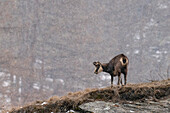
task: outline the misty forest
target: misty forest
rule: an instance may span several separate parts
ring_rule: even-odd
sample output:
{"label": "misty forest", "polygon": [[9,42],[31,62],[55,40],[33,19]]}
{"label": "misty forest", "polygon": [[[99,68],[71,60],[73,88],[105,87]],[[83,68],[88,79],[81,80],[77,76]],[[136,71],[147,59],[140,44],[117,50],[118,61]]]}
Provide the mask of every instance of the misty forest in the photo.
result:
{"label": "misty forest", "polygon": [[[109,86],[111,77],[108,73],[103,72],[99,74],[94,74],[94,67],[93,62],[98,61],[105,63],[109,62],[113,57],[119,54],[124,54],[129,58],[129,62],[127,78],[127,83],[138,83],[169,79],[170,77],[170,0],[47,0],[0,0],[0,110],[7,109],[10,107],[24,105],[34,101],[47,99],[55,95],[62,96],[70,92],[80,91],[89,88],[101,88]],[[114,77],[113,85],[117,85],[117,77]]]}

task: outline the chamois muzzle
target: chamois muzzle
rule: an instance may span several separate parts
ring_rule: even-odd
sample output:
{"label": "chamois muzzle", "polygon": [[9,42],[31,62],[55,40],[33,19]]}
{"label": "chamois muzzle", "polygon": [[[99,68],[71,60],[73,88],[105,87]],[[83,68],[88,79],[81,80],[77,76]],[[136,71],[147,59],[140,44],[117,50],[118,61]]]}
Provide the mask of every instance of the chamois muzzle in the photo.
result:
{"label": "chamois muzzle", "polygon": [[94,73],[97,74],[101,72],[103,70],[100,62],[93,62],[93,63],[95,67]]}
{"label": "chamois muzzle", "polygon": [[99,73],[95,70],[94,73],[97,74]]}

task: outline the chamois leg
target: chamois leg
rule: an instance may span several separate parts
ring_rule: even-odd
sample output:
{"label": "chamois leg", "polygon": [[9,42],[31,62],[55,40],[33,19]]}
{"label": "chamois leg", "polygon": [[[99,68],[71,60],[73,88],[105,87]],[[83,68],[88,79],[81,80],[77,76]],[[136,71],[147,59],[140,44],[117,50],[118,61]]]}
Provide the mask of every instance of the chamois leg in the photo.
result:
{"label": "chamois leg", "polygon": [[120,85],[120,81],[122,84],[121,76],[120,75],[122,74],[118,73],[118,81],[117,85],[121,86]]}
{"label": "chamois leg", "polygon": [[122,82],[122,78],[120,76],[121,80],[120,81],[122,86],[123,86]]}
{"label": "chamois leg", "polygon": [[111,89],[113,86],[113,75],[111,75]]}
{"label": "chamois leg", "polygon": [[125,71],[124,76],[124,85],[126,85],[127,81],[127,71]]}

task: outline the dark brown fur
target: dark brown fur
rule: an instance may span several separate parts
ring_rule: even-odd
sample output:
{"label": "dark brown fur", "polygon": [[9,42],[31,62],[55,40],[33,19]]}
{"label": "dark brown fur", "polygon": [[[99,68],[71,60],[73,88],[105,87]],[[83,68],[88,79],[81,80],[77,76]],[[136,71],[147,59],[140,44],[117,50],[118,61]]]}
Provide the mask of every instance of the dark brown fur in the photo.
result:
{"label": "dark brown fur", "polygon": [[[101,65],[102,69],[102,71],[105,72],[109,73],[111,76],[111,88],[113,85],[113,77],[118,76],[118,83],[116,84],[120,85],[120,81],[122,85],[122,80],[120,75],[121,75],[122,72],[124,75],[124,85],[126,85],[127,79],[127,75],[128,67],[127,69],[129,62],[129,61],[127,57],[123,54],[120,54],[114,57],[114,58],[109,61],[109,63],[106,63],[102,64],[99,62],[93,62],[93,64],[94,64],[96,68],[95,73],[98,74],[98,71]],[[121,62],[122,60],[122,64]]]}

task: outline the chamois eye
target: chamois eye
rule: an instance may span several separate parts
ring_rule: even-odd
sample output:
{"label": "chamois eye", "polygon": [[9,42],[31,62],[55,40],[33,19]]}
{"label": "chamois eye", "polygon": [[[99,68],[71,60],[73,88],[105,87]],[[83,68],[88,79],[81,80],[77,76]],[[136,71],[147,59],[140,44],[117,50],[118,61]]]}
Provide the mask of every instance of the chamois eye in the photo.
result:
{"label": "chamois eye", "polygon": [[96,65],[96,62],[93,62],[93,65]]}

